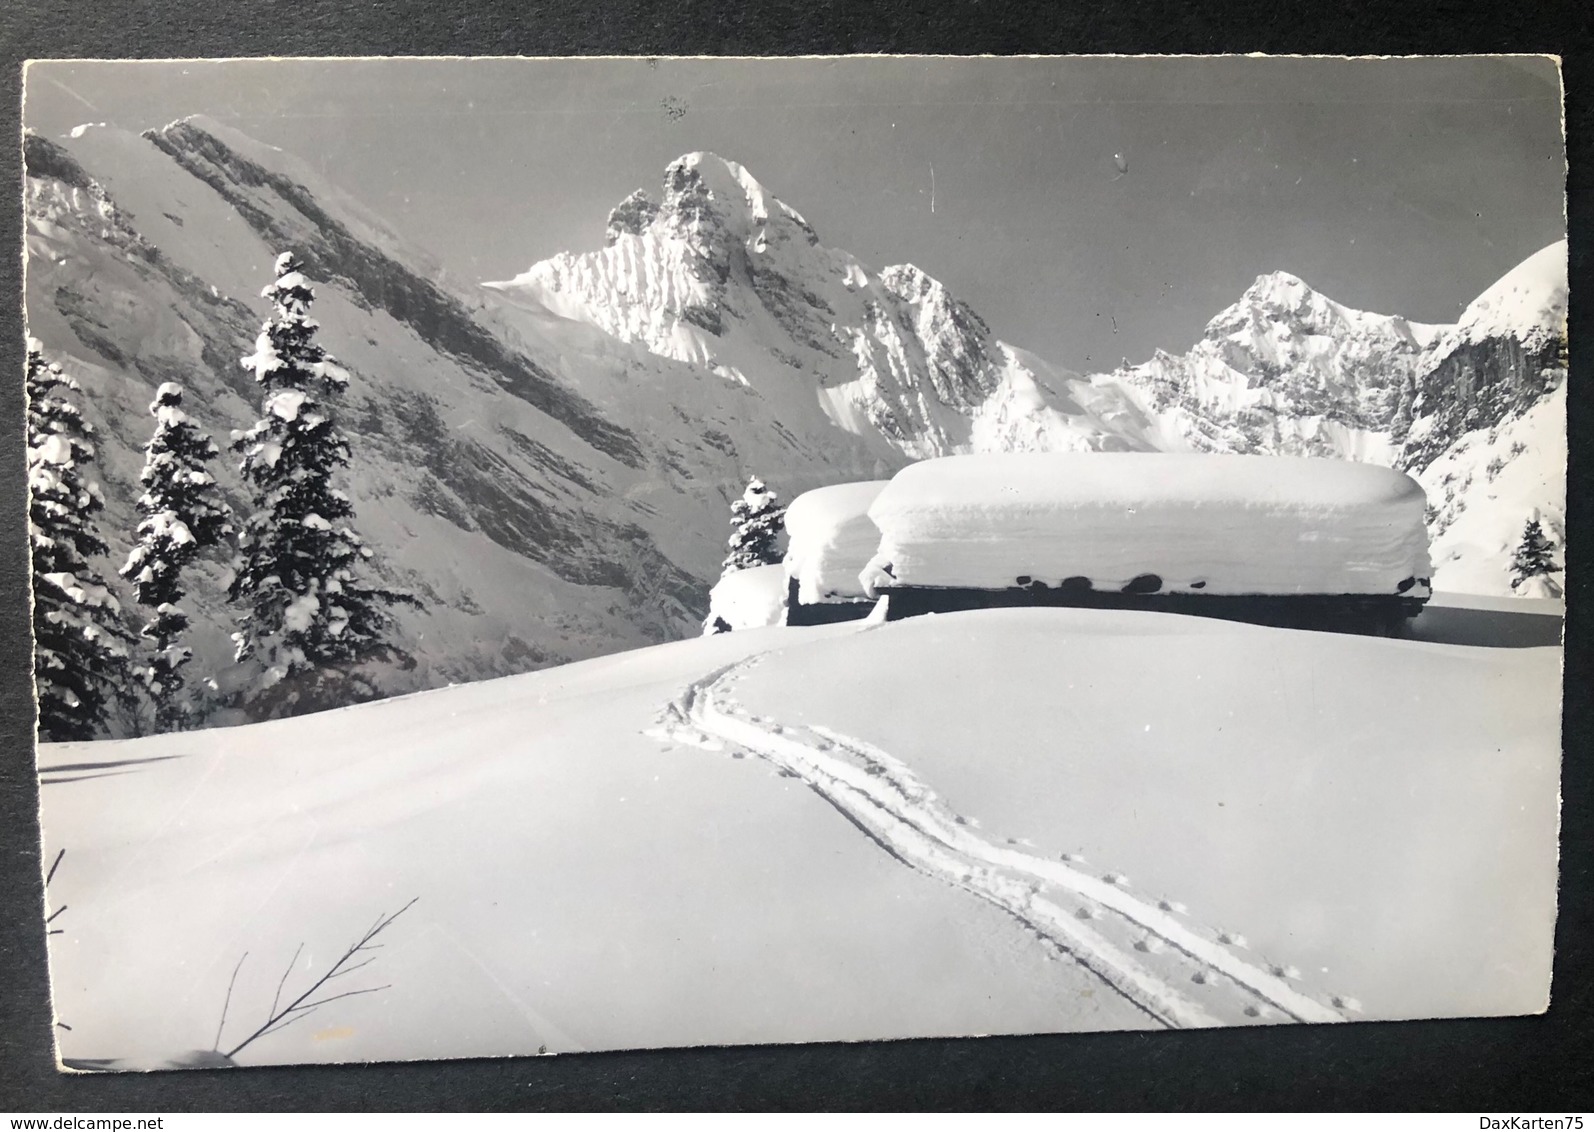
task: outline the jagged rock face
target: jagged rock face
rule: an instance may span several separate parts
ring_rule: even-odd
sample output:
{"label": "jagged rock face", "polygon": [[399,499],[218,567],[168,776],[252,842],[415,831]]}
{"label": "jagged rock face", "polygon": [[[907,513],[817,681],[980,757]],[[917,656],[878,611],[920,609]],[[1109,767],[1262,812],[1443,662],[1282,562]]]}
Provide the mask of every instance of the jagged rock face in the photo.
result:
{"label": "jagged rock face", "polygon": [[1409,431],[1399,457],[1400,466],[1413,471],[1423,471],[1462,435],[1480,429],[1490,429],[1529,410],[1566,378],[1565,340],[1547,342],[1533,350],[1513,336],[1461,343],[1437,361],[1419,380],[1411,411],[1417,422]]}
{"label": "jagged rock face", "polygon": [[1466,432],[1494,428],[1526,412],[1566,378],[1567,245],[1560,241],[1527,258],[1470,304],[1457,324],[1437,336],[1427,350],[1412,405],[1413,421],[1400,456],[1401,466],[1422,471]]}
{"label": "jagged rock face", "polygon": [[1424,339],[1434,328],[1413,326],[1403,318],[1352,310],[1322,296],[1293,275],[1275,273],[1259,277],[1237,302],[1210,321],[1199,343],[1179,357],[1160,350],[1149,363],[1121,369],[1111,376],[1143,391],[1151,409],[1166,415],[1174,433],[1197,451],[1278,453],[1360,459],[1384,455],[1404,402],[1408,402]]}
{"label": "jagged rock face", "polygon": [[910,333],[924,346],[929,378],[941,404],[961,409],[977,408],[994,390],[996,382],[990,329],[975,311],[952,296],[942,284],[911,264],[889,267],[880,273],[881,284],[901,304],[898,311],[911,316]]}
{"label": "jagged rock face", "polygon": [[1560,241],[1529,257],[1473,301],[1455,326],[1443,330],[1429,345],[1419,369],[1411,405],[1411,421],[1395,463],[1417,477],[1427,492],[1436,576],[1444,585],[1467,592],[1511,594],[1510,563],[1528,520],[1539,520],[1557,562],[1564,564],[1566,493],[1567,245]]}
{"label": "jagged rock face", "polygon": [[605,246],[612,246],[621,235],[639,235],[652,221],[658,213],[658,205],[641,189],[637,189],[611,212],[606,226]]}

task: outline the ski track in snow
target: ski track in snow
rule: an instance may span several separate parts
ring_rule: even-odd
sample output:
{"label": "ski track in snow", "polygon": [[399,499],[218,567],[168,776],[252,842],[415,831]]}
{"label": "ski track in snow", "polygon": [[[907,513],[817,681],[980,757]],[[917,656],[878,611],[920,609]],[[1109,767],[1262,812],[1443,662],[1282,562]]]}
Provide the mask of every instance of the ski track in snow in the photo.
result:
{"label": "ski track in snow", "polygon": [[[687,686],[663,711],[651,737],[709,749],[751,752],[805,782],[875,843],[905,865],[945,881],[1002,909],[1046,942],[1068,954],[1154,1020],[1173,1029],[1275,1021],[1336,1022],[1347,1020],[1340,1008],[1355,1009],[1355,999],[1338,996],[1331,1007],[1287,983],[1295,969],[1251,960],[1232,950],[1244,944],[1238,933],[1197,928],[1171,913],[1182,907],[1167,900],[1151,901],[1128,891],[1123,876],[1108,871],[1094,876],[1068,864],[1018,851],[1016,838],[999,845],[980,836],[966,820],[950,812],[906,764],[874,746],[823,727],[792,727],[747,712],[728,690],[767,653],[717,669]],[[1053,895],[1078,906],[1066,909]]]}

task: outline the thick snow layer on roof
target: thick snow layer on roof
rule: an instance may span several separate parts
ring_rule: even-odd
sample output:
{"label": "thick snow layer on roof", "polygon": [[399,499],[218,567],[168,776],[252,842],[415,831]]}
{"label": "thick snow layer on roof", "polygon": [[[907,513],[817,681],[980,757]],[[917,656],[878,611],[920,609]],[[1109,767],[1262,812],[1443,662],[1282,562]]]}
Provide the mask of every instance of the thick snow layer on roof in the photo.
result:
{"label": "thick snow layer on roof", "polygon": [[880,534],[867,511],[889,481],[877,480],[835,485],[810,491],[796,498],[786,511],[785,524],[790,540],[785,562],[785,577],[798,580],[798,599],[806,604],[840,600],[859,600],[865,595],[858,575],[878,547]]}
{"label": "thick snow layer on roof", "polygon": [[1307,458],[1188,454],[1060,453],[962,456],[925,461],[899,472],[868,511],[882,535],[881,546],[862,577],[870,592],[889,585],[995,588],[1084,577],[1098,590],[1117,590],[1143,575],[1157,575],[1163,592],[1393,594],[1404,581],[1430,575],[1423,489],[1404,473],[1371,465]]}
{"label": "thick snow layer on roof", "polygon": [[722,578],[710,591],[710,608],[705,631],[711,632],[716,619],[722,619],[734,631],[781,624],[783,620],[786,579],[783,569],[778,563],[736,571]]}

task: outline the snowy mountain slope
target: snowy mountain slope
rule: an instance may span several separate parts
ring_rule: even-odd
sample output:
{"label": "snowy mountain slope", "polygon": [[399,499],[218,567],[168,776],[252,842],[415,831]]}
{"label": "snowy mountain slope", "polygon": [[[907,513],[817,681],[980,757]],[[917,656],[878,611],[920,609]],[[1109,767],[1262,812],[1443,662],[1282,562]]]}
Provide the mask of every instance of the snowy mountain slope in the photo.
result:
{"label": "snowy mountain slope", "polygon": [[[1519,415],[1511,416],[1491,427],[1474,429],[1460,438],[1417,475],[1430,501],[1432,552],[1436,572],[1450,586],[1466,593],[1511,594],[1510,563],[1529,519],[1538,519],[1559,563],[1564,565],[1567,440],[1566,427],[1566,388],[1564,380]],[[1553,577],[1557,595],[1564,581],[1564,575]]]}
{"label": "snowy mountain slope", "polygon": [[645,1046],[1258,1023],[1302,1017],[1419,1017],[1540,1011],[1545,1001],[1555,911],[1558,650],[1483,648],[1273,630],[1155,614],[1011,609],[867,627],[771,628],[684,642],[277,723],[121,742],[45,746],[40,755],[47,856],[68,849],[48,896],[62,912],[51,958],[63,1055],[153,1064],[212,1042],[231,972],[244,952],[222,1046],[260,1024],[286,964],[295,994],[378,914],[420,899],[386,935],[376,964],[342,985],[387,988],[330,1005],[240,1054],[242,1063],[460,1056]]}
{"label": "snowy mountain slope", "polygon": [[1469,305],[1458,325],[1439,334],[1425,351],[1412,406],[1412,422],[1397,461],[1423,482],[1436,516],[1431,526],[1439,579],[1452,588],[1502,594],[1510,592],[1509,563],[1529,518],[1543,518],[1558,561],[1564,562],[1564,519],[1566,503],[1567,246],[1564,241],[1546,247],[1509,272]]}
{"label": "snowy mountain slope", "polygon": [[[90,417],[106,432],[101,468],[112,501],[105,528],[114,547],[131,527],[134,486],[149,423],[145,407],[158,382],[174,379],[189,389],[196,414],[219,441],[255,420],[257,396],[237,362],[257,333],[264,305],[254,299],[280,246],[293,246],[317,283],[321,339],[355,375],[340,415],[358,453],[350,484],[360,525],[393,580],[416,590],[428,604],[423,614],[402,613],[403,643],[418,667],[388,676],[396,690],[498,674],[695,631],[721,556],[726,500],[754,466],[780,470],[795,490],[879,468],[859,441],[832,428],[788,427],[752,392],[559,319],[500,321],[436,271],[434,265],[287,156],[216,125],[188,119],[144,137],[94,128],[69,141],[74,154],[41,137],[28,140],[28,321],[48,352],[84,381]],[[225,659],[229,612],[220,598],[223,567],[211,562],[196,586],[197,651],[210,667]],[[230,457],[223,459],[223,486],[241,503]]]}
{"label": "snowy mountain slope", "polygon": [[1493,426],[1520,414],[1564,380],[1566,368],[1567,245],[1564,241],[1548,246],[1513,269],[1469,305],[1457,325],[1438,334],[1426,350],[1412,408],[1413,419],[1400,458],[1405,466],[1423,470],[1464,433]]}
{"label": "snowy mountain slope", "polygon": [[1483,344],[1495,339],[1514,339],[1528,353],[1558,345],[1565,332],[1568,296],[1568,246],[1564,239],[1548,246],[1524,260],[1474,300],[1454,327],[1444,329],[1431,344],[1434,355],[1440,358],[1462,344]]}
{"label": "snowy mountain slope", "polygon": [[[710,368],[731,382],[748,384],[793,419],[814,414],[866,439],[881,456],[918,458],[1002,443],[1017,417],[1054,448],[1145,447],[1142,437],[1110,420],[1132,408],[1110,390],[1073,397],[1090,386],[1077,376],[1053,370],[994,338],[983,319],[936,280],[910,264],[872,271],[847,252],[825,246],[802,216],[772,194],[742,166],[708,153],[689,153],[669,164],[658,203],[639,189],[611,213],[604,249],[560,254],[510,280],[486,285],[512,305],[580,320],[658,354]],[[983,427],[976,422],[985,414],[998,418]]]}

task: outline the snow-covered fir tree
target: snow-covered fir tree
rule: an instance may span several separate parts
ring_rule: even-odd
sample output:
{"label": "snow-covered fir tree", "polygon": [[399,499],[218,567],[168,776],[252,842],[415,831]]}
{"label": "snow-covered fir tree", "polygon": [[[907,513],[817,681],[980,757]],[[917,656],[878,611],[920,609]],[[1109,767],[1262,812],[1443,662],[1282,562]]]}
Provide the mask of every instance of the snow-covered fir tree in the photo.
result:
{"label": "snow-covered fir tree", "polygon": [[350,448],[323,398],[346,388],[349,375],[313,339],[319,324],[307,314],[314,295],[296,257],[289,251],[277,257],[274,281],[261,292],[275,305],[250,355],[241,360],[264,391],[263,416],[252,428],[234,434],[234,448],[242,453],[241,474],[253,491],[253,510],[242,527],[239,558],[228,596],[245,607],[235,639],[237,659],[248,668],[241,695],[257,716],[283,714],[337,705],[375,693],[354,670],[364,661],[397,655],[387,640],[393,603],[419,604],[411,595],[372,584],[362,575],[371,552],[352,528],[353,507],[349,495],[331,485],[333,472],[349,464]]}
{"label": "snow-covered fir tree", "polygon": [[68,396],[81,388],[54,363],[45,361],[40,342],[30,338],[27,345],[27,457],[29,492],[29,533],[33,587],[34,666],[40,739],[47,741],[86,740],[104,736],[114,704],[129,705],[128,645],[132,639],[119,622],[120,606],[89,561],[109,549],[96,531],[93,518],[105,508],[100,487],[85,475],[95,454],[92,427]]}
{"label": "snow-covered fir tree", "polygon": [[[1560,588],[1549,576],[1560,571],[1554,560],[1552,544],[1545,534],[1538,518],[1534,516],[1526,522],[1521,540],[1514,553],[1511,565],[1511,587],[1515,592],[1538,587],[1549,591],[1549,596],[1559,596]],[[1531,581],[1537,578],[1545,579],[1535,587]]]}
{"label": "snow-covered fir tree", "polygon": [[140,631],[150,644],[151,658],[138,672],[154,707],[158,731],[181,730],[192,723],[193,708],[185,694],[183,669],[193,654],[180,640],[190,621],[178,604],[184,596],[181,573],[203,550],[217,545],[231,533],[230,513],[206,464],[220,455],[214,443],[182,408],[183,389],[173,382],[161,384],[149,409],[156,420],[155,431],[145,449],[145,463],[139,479],[146,489],[136,504],[144,517],[136,529],[137,542],[119,573],[134,585],[137,600],[155,613]]}
{"label": "snow-covered fir tree", "polygon": [[778,503],[778,496],[754,475],[741,497],[732,504],[731,524],[734,532],[728,542],[730,552],[723,564],[722,577],[755,566],[778,563],[782,558],[777,544],[783,530],[782,521],[786,509]]}

